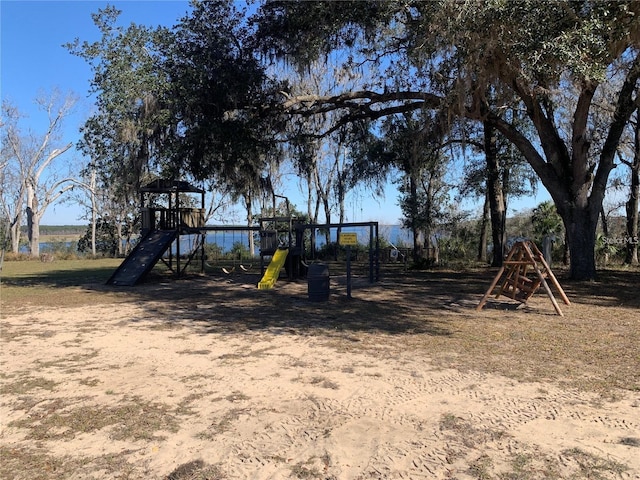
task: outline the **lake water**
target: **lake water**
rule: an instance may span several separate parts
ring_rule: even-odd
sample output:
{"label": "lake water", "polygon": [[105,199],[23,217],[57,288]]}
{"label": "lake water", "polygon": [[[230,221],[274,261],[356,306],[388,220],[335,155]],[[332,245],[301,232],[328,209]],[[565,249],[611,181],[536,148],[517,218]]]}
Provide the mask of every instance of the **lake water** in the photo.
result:
{"label": "lake water", "polygon": [[[240,243],[248,249],[249,245],[249,241],[248,232],[236,231],[219,231],[206,233],[206,244],[216,245],[220,247],[223,253],[231,251],[236,243]],[[379,237],[398,247],[405,246],[409,246],[411,241],[411,236],[410,232],[398,225],[379,225]],[[369,227],[346,227],[341,230],[346,233],[349,232],[357,234],[358,242],[363,245],[367,244],[369,240]],[[58,248],[62,245],[66,248],[73,248],[76,242],[59,242],[53,243],[43,242],[39,244],[41,253],[49,252],[53,249]],[[190,251],[196,239],[191,236],[181,236],[181,251],[186,252]],[[325,236],[319,230],[316,234],[317,247],[322,247],[325,243]],[[336,237],[337,229],[331,229],[331,242],[337,241]],[[28,246],[23,246],[19,249],[21,253],[28,253]],[[259,244],[259,237],[255,236],[255,241],[256,249]]]}
{"label": "lake water", "polygon": [[[219,246],[223,252],[227,252],[231,251],[235,243],[240,243],[248,249],[249,245],[249,232],[209,232],[206,236],[206,244],[215,244]],[[405,246],[409,246],[412,238],[410,232],[398,225],[379,225],[378,232],[380,238],[385,240],[398,247]],[[359,244],[367,245],[369,241],[370,230],[369,227],[348,227],[341,230],[345,233],[356,233]],[[193,239],[181,238],[181,251],[188,251],[193,241]],[[317,247],[321,247],[326,243],[324,234],[317,230],[316,235],[316,243]],[[331,229],[331,241],[336,242],[337,229]],[[256,247],[259,246],[259,237],[255,231],[254,239]]]}

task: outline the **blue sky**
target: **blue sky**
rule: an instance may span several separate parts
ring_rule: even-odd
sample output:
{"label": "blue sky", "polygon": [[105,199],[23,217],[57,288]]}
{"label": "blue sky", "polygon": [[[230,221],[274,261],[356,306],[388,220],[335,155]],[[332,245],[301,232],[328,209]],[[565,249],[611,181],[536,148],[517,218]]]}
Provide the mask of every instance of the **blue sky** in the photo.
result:
{"label": "blue sky", "polygon": [[[8,99],[24,114],[28,116],[23,125],[23,129],[31,129],[37,134],[43,134],[47,126],[46,117],[35,107],[34,100],[38,93],[56,88],[65,93],[70,91],[80,98],[72,116],[67,118],[62,143],[75,142],[79,139],[78,129],[91,113],[93,99],[88,96],[91,73],[89,67],[83,59],[71,55],[62,45],[75,39],[94,41],[98,40],[99,35],[90,15],[110,3],[122,11],[120,19],[123,26],[132,23],[150,26],[162,25],[173,26],[189,9],[188,1],[162,0],[148,1],[36,1],[0,0],[1,31],[0,74],[0,93],[3,100]],[[363,193],[348,201],[346,211],[350,221],[377,221],[394,224],[399,223],[401,213],[397,204],[397,192],[389,186],[384,200],[374,199]],[[80,220],[81,210],[70,202],[54,204],[48,209],[43,220],[42,225],[65,224],[86,224],[85,220]],[[300,210],[306,211],[306,206],[296,199],[301,197],[297,191],[284,192]],[[83,159],[74,151],[67,151],[64,161],[80,163]],[[542,199],[528,199],[525,205],[533,207]],[[519,209],[522,202],[514,203],[514,208]]]}
{"label": "blue sky", "polygon": [[[56,88],[64,94],[68,92],[75,94],[79,100],[72,115],[66,119],[63,137],[60,143],[76,142],[79,138],[78,129],[91,112],[92,100],[88,95],[91,73],[88,64],[82,59],[71,55],[62,45],[77,38],[90,41],[98,40],[99,34],[90,15],[110,3],[122,11],[120,19],[123,25],[134,23],[145,25],[174,25],[189,9],[188,1],[30,1],[13,1],[1,0],[0,5],[0,69],[0,92],[3,100],[8,99],[27,117],[21,124],[23,131],[31,130],[42,136],[47,126],[47,119],[34,103],[35,97],[41,92],[48,92]],[[81,210],[71,203],[51,205],[43,220],[42,225],[63,224],[85,224],[86,220],[80,220]],[[69,150],[61,162],[82,162],[79,153]]]}

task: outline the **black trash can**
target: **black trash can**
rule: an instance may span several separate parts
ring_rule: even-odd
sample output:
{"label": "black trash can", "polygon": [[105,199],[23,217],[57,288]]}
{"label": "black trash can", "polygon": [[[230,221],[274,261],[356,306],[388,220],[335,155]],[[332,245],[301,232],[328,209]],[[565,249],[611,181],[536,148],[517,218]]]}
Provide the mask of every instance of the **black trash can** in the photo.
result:
{"label": "black trash can", "polygon": [[328,266],[323,264],[309,264],[307,277],[308,281],[308,298],[312,301],[327,301],[329,298],[330,289],[329,284],[329,273]]}

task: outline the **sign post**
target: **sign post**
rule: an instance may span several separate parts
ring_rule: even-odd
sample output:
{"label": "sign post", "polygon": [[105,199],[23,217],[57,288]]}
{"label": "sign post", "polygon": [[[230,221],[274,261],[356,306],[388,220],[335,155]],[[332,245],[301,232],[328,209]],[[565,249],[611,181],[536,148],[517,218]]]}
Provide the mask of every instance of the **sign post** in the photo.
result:
{"label": "sign post", "polygon": [[347,298],[352,299],[351,292],[351,245],[357,245],[357,234],[349,232],[350,233],[340,233],[339,244],[345,246],[346,248],[347,274]]}

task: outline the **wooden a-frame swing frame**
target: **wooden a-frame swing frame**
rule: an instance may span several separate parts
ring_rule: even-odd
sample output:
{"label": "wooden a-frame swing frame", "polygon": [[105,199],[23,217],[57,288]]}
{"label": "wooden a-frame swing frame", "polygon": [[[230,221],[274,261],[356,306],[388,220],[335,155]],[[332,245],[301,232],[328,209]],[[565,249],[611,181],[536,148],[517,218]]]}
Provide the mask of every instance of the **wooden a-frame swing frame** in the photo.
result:
{"label": "wooden a-frame swing frame", "polygon": [[[542,286],[550,299],[557,314],[564,316],[546,280],[547,277],[557,290],[566,306],[571,304],[569,300],[537,246],[532,241],[519,241],[514,244],[489,288],[475,310],[481,310],[496,286],[505,274],[495,299],[503,295],[526,304],[529,298]],[[533,271],[532,279],[527,275]]]}

